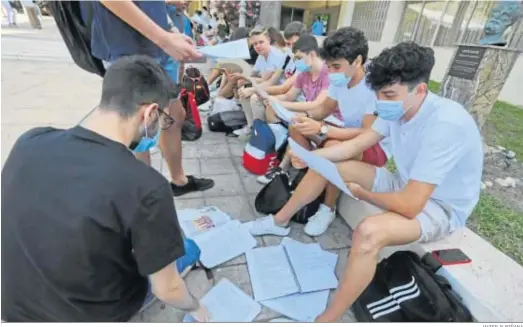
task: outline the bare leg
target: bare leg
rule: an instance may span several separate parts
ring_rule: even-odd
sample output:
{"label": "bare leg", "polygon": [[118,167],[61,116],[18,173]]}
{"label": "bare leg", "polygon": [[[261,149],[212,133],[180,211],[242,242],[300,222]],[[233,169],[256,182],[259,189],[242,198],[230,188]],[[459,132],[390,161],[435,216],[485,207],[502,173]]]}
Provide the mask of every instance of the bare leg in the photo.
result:
{"label": "bare leg", "polygon": [[213,68],[212,68],[210,73],[207,79],[208,85],[210,85],[214,83],[218,78],[221,74],[221,72],[219,69]]}
{"label": "bare leg", "polygon": [[258,119],[266,121],[265,120],[265,106],[257,94],[253,94],[250,98],[250,102],[253,115],[253,119]]}
{"label": "bare leg", "polygon": [[234,86],[234,83],[225,79],[222,79],[222,83],[219,90],[218,95],[225,98],[229,98],[233,96],[234,94],[234,89],[233,91]]}
{"label": "bare leg", "polygon": [[181,132],[183,123],[185,119],[185,110],[182,105],[180,100],[176,100],[171,102],[169,113],[175,119],[175,123],[169,128],[161,133],[159,144],[164,158],[166,162],[171,175],[172,182],[177,185],[185,185],[188,181],[183,169],[182,162],[182,137]]}
{"label": "bare leg", "polygon": [[417,241],[420,237],[421,233],[421,227],[417,219],[409,219],[397,214],[391,212],[387,212],[382,214],[365,218],[358,226],[353,235],[352,246],[342,280],[331,302],[326,310],[317,320],[323,322],[333,322],[339,320],[347,309],[352,306],[354,302],[361,294],[370,283],[375,275],[379,252],[386,246],[403,245]]}

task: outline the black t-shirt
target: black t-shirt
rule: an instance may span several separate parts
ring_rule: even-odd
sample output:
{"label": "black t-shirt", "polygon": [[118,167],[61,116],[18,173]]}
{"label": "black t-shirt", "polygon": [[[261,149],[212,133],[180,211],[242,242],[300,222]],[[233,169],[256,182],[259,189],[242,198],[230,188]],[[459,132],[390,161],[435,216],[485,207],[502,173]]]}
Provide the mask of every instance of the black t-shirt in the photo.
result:
{"label": "black t-shirt", "polygon": [[168,265],[184,254],[183,240],[168,182],[160,173],[137,160],[125,146],[78,126],[68,130],[59,130],[52,128],[39,128],[28,131],[17,140],[2,170],[2,188],[1,251],[2,273],[1,279],[2,319],[6,321],[126,321],[141,308],[149,285],[146,277]]}

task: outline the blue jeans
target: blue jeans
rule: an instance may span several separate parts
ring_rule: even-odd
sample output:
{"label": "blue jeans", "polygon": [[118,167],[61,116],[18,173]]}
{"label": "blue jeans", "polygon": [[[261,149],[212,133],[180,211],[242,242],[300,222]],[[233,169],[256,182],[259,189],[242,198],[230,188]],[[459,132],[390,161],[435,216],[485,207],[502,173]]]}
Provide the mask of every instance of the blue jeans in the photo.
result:
{"label": "blue jeans", "polygon": [[[200,256],[200,250],[197,244],[192,240],[184,237],[184,241],[185,255],[175,261],[175,263],[177,270],[180,274],[186,270],[187,268],[191,267],[196,264],[199,260]],[[140,312],[142,310],[154,300],[155,298],[151,291],[151,286],[149,282],[148,287],[148,291]]]}
{"label": "blue jeans", "polygon": [[[166,58],[156,58],[157,62],[161,64],[162,66],[167,72],[172,81],[176,84],[180,83],[179,82],[179,75],[180,63],[169,56],[164,57]],[[104,68],[108,69],[111,66],[112,62],[103,61]]]}

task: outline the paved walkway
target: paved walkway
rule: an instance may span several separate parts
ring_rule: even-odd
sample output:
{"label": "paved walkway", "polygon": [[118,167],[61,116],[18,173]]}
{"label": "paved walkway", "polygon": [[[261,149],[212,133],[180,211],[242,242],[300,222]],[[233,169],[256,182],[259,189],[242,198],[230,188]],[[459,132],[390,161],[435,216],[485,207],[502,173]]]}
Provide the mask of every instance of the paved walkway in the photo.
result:
{"label": "paved walkway", "polygon": [[[67,51],[51,21],[46,18],[44,31],[31,30],[23,26],[17,31],[2,29],[2,65],[1,80],[2,84],[1,115],[2,165],[18,135],[31,128],[46,125],[67,128],[79,122],[98,102],[101,88],[101,79],[94,75],[86,73],[72,63]],[[213,178],[216,184],[214,188],[203,192],[189,194],[174,200],[177,209],[192,208],[204,205],[215,205],[235,219],[250,221],[260,216],[253,208],[255,196],[261,187],[256,181],[254,176],[246,172],[240,163],[244,144],[236,139],[226,137],[220,133],[210,133],[205,125],[205,131],[201,139],[196,142],[183,142],[183,163],[186,173]],[[193,271],[185,278],[190,289],[199,299],[222,278],[228,279],[252,296],[252,290],[244,256],[228,262],[213,270],[213,277],[210,281],[202,270]],[[337,274],[340,278],[350,246],[351,230],[341,219],[337,218],[324,235],[314,239],[304,235],[302,225],[292,225],[291,237],[304,243],[319,242],[322,248],[339,254]],[[183,312],[157,301],[132,320],[142,322],[181,322],[183,317]],[[152,165],[168,177],[166,165],[162,160],[159,152],[152,155]],[[272,246],[280,243],[281,237],[257,237],[259,246]],[[266,321],[282,315],[265,308],[255,321]],[[347,312],[342,321],[347,322],[355,321],[352,314]]]}

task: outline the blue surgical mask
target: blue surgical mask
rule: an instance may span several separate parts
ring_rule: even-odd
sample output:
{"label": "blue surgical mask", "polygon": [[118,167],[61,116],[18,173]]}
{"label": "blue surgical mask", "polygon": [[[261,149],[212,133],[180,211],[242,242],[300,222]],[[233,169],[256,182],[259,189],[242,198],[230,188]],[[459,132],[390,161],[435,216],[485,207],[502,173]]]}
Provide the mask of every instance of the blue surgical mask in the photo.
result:
{"label": "blue surgical mask", "polygon": [[344,73],[329,73],[329,81],[331,85],[338,87],[344,86],[348,84],[351,80],[351,77],[347,77]]}
{"label": "blue surgical mask", "polygon": [[403,101],[378,100],[376,102],[376,110],[379,117],[385,120],[390,121],[397,121],[405,114],[405,110],[403,108]]}
{"label": "blue surgical mask", "polygon": [[[394,100],[376,100],[376,111],[379,117],[385,120],[392,121],[396,121],[402,118],[412,107],[412,105],[409,105],[408,108],[404,109],[404,101],[402,100],[392,101]],[[407,95],[408,98],[412,96],[417,92],[414,90]]]}
{"label": "blue surgical mask", "polygon": [[152,148],[158,144],[159,138],[161,133],[161,129],[158,125],[158,130],[156,134],[153,138],[148,137],[147,128],[147,126],[145,126],[145,137],[144,135],[135,147],[132,143],[131,148],[132,151],[137,152],[144,152],[148,151]]}
{"label": "blue surgical mask", "polygon": [[311,70],[311,66],[307,65],[303,59],[301,59],[295,62],[295,64],[296,70],[300,72],[308,72]]}

